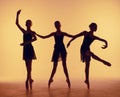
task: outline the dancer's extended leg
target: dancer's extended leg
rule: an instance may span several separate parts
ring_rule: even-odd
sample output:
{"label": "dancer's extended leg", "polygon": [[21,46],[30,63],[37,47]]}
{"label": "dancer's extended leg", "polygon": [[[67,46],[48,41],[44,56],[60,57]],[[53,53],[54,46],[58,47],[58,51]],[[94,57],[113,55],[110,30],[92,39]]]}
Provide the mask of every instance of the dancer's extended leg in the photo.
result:
{"label": "dancer's extended leg", "polygon": [[110,65],[112,64],[102,59],[93,53],[91,52],[92,59],[93,57],[94,59],[99,61],[103,63],[108,66],[112,66]]}

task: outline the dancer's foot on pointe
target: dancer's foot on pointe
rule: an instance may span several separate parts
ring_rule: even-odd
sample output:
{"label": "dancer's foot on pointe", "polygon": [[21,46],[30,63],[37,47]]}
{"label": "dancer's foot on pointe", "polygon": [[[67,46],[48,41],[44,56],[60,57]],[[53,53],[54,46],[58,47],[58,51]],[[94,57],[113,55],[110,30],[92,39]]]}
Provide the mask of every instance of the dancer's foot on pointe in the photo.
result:
{"label": "dancer's foot on pointe", "polygon": [[25,82],[25,87],[28,92],[29,88],[28,81]]}
{"label": "dancer's foot on pointe", "polygon": [[50,86],[53,81],[53,79],[50,79],[48,83],[48,88],[50,88]]}
{"label": "dancer's foot on pointe", "polygon": [[68,85],[69,89],[71,86],[71,84],[69,79],[66,80],[66,81]]}
{"label": "dancer's foot on pointe", "polygon": [[87,80],[83,81],[86,83],[84,84],[88,84],[87,85],[88,90],[90,88],[89,83],[89,81]]}
{"label": "dancer's foot on pointe", "polygon": [[108,66],[111,66],[111,63],[104,61],[103,62],[104,64]]}
{"label": "dancer's foot on pointe", "polygon": [[32,83],[35,81],[32,79],[30,79],[30,88],[32,91]]}

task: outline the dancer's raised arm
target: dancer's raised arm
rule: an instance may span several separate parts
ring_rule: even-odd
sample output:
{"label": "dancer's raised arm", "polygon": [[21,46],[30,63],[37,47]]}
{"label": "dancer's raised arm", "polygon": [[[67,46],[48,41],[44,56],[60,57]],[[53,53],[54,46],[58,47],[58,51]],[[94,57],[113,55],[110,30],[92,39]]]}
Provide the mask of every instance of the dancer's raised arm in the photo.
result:
{"label": "dancer's raised arm", "polygon": [[20,26],[19,21],[19,16],[21,12],[21,10],[18,10],[16,16],[16,24],[19,29],[24,33],[26,31]]}

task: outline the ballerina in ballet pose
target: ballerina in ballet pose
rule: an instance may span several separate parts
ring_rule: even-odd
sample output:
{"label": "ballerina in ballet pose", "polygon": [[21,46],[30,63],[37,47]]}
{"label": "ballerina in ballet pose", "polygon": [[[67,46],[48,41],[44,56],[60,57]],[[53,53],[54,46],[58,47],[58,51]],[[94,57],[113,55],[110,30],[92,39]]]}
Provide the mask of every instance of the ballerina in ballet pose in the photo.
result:
{"label": "ballerina in ballet pose", "polygon": [[67,54],[63,41],[64,36],[71,37],[73,37],[73,35],[71,35],[65,32],[62,32],[60,28],[61,28],[61,25],[59,21],[55,21],[55,24],[56,32],[53,32],[48,35],[44,36],[42,36],[38,34],[35,34],[41,38],[46,39],[44,38],[48,38],[54,36],[55,43],[54,48],[52,59],[52,62],[54,62],[53,65],[53,67],[51,75],[48,82],[48,86],[50,89],[50,86],[53,81],[54,73],[55,75],[56,71],[58,64],[59,59],[62,59],[62,63],[64,72],[66,77],[66,81],[68,84],[69,89],[70,87],[71,86],[68,72],[66,62],[66,58]]}
{"label": "ballerina in ballet pose", "polygon": [[98,37],[94,35],[94,33],[97,29],[97,24],[96,23],[92,23],[89,25],[90,31],[89,32],[85,31],[81,32],[73,37],[69,42],[68,41],[67,47],[69,47],[70,43],[75,39],[79,37],[84,36],[83,42],[81,46],[80,52],[81,54],[81,59],[83,63],[84,61],[86,65],[85,70],[85,78],[86,76],[85,83],[87,84],[88,90],[89,88],[89,70],[91,57],[94,58],[94,59],[99,61],[103,63],[108,66],[110,66],[112,65],[108,62],[102,59],[97,56],[90,50],[90,46],[93,42],[95,40],[99,40],[105,43],[105,45],[103,45],[102,49],[103,49],[107,48],[108,44],[106,40]]}
{"label": "ballerina in ballet pose", "polygon": [[19,23],[19,16],[21,12],[21,10],[19,10],[17,11],[16,20],[16,24],[17,26],[23,34],[23,43],[21,43],[21,46],[23,46],[23,60],[25,60],[26,67],[27,71],[27,76],[25,84],[26,90],[29,90],[29,88],[32,89],[32,85],[33,81],[31,74],[32,68],[32,60],[35,59],[36,59],[36,57],[34,49],[32,45],[32,42],[37,40],[36,35],[35,37],[35,32],[31,30],[32,22],[31,20],[26,20],[26,28],[27,28],[25,31],[24,27],[23,29]]}

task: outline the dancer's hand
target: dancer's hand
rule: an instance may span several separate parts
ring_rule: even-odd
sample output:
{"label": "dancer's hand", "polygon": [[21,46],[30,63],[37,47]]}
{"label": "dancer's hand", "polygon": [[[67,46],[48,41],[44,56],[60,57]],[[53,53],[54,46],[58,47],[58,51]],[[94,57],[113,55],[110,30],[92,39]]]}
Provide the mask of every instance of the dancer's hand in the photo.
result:
{"label": "dancer's hand", "polygon": [[70,46],[70,42],[67,44],[67,48]]}
{"label": "dancer's hand", "polygon": [[104,45],[100,48],[105,49],[107,48],[107,45]]}
{"label": "dancer's hand", "polygon": [[28,45],[27,44],[29,43],[25,42],[20,44],[22,46]]}
{"label": "dancer's hand", "polygon": [[21,9],[17,11],[17,15],[19,15],[21,13]]}
{"label": "dancer's hand", "polygon": [[24,46],[24,43],[19,44],[22,46]]}

